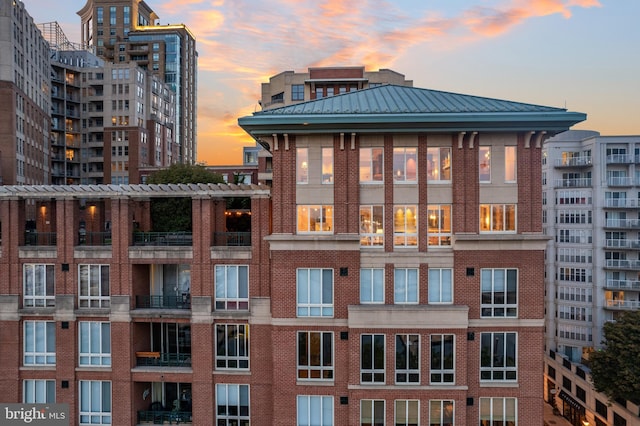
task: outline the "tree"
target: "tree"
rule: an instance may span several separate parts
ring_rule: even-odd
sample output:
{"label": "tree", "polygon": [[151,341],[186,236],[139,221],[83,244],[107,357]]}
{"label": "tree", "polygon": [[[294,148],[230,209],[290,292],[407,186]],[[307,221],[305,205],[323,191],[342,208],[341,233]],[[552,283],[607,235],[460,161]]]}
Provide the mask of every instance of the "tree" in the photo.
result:
{"label": "tree", "polygon": [[636,404],[640,401],[640,311],[629,311],[620,316],[615,322],[607,322],[604,326],[605,349],[593,352],[590,357],[591,374],[596,391],[601,392],[608,396],[611,401],[620,398],[628,400]]}
{"label": "tree", "polygon": [[[153,230],[157,232],[167,232],[192,231],[191,199],[185,198],[164,198],[162,199],[153,199],[151,203],[151,218],[153,226]],[[155,172],[148,177],[147,184],[209,183],[223,183],[225,179],[220,175],[209,171],[202,165],[174,164],[168,168]]]}

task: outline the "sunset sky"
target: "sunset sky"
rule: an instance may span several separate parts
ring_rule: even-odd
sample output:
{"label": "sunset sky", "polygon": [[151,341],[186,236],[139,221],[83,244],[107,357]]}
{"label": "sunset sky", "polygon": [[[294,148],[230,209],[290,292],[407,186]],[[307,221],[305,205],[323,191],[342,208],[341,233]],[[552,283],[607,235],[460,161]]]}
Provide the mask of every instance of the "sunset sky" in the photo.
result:
{"label": "sunset sky", "polygon": [[[255,144],[237,125],[238,118],[259,110],[260,84],[273,75],[286,70],[301,72],[316,66],[364,66],[369,72],[387,67],[403,74],[417,87],[559,107],[588,114],[587,121],[575,128],[595,130],[604,135],[640,135],[640,0],[233,0],[144,0],[160,17],[160,24],[185,23],[196,37],[199,56],[198,113],[198,161],[212,165],[242,163],[242,147]],[[85,5],[85,0],[22,0],[37,23],[58,21],[71,41],[79,42],[80,19],[75,13]]]}

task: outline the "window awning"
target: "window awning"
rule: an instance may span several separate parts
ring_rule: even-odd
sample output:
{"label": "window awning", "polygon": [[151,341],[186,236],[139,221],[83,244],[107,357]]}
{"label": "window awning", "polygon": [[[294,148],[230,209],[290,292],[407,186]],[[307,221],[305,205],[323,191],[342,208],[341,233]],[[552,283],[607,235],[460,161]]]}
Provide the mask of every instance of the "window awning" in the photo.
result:
{"label": "window awning", "polygon": [[559,397],[566,402],[570,406],[584,415],[586,412],[586,410],[584,406],[563,390],[560,391]]}

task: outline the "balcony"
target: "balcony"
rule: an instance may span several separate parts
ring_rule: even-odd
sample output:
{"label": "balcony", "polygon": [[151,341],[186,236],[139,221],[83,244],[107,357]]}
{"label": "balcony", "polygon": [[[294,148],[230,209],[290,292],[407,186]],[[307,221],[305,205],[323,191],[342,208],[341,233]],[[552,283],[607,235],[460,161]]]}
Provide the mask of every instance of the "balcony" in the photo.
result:
{"label": "balcony", "polygon": [[605,245],[606,248],[617,249],[629,249],[640,250],[640,240],[616,239],[607,239]]}
{"label": "balcony", "polygon": [[133,244],[136,246],[192,246],[193,240],[191,232],[134,232],[133,237]]}
{"label": "balcony", "polygon": [[25,246],[57,246],[57,232],[43,232],[32,230],[26,230],[25,233]]}
{"label": "balcony", "polygon": [[136,365],[139,367],[191,367],[191,355],[189,354],[168,353],[152,352],[136,352]]}
{"label": "balcony", "polygon": [[628,270],[640,270],[640,260],[613,259],[607,259],[605,264],[605,268],[611,269]]}
{"label": "balcony", "polygon": [[251,246],[251,232],[215,232],[213,235],[213,245],[216,246]]}
{"label": "balcony", "polygon": [[610,155],[607,155],[606,159],[606,163],[609,164],[630,164],[634,162],[634,157],[633,155],[623,154],[614,154]]}
{"label": "balcony", "polygon": [[138,424],[179,424],[192,425],[192,411],[173,411],[138,411]]}
{"label": "balcony", "polygon": [[607,184],[608,186],[617,187],[629,187],[634,185],[634,181],[632,177],[608,177],[607,180]]}
{"label": "balcony", "polygon": [[557,168],[578,167],[587,167],[592,166],[592,156],[580,156],[578,157],[569,158],[563,159],[556,159],[553,165]]}
{"label": "balcony", "polygon": [[570,187],[574,188],[585,187],[591,187],[592,178],[575,178],[573,179],[556,179],[554,185],[555,188],[566,188]]}
{"label": "balcony", "polygon": [[606,228],[612,228],[633,229],[640,229],[640,219],[607,219],[605,225]]}
{"label": "balcony", "polygon": [[78,245],[97,246],[108,246],[112,245],[112,237],[111,232],[86,232],[82,233],[82,229],[80,229],[78,237]]}
{"label": "balcony", "polygon": [[136,295],[136,309],[191,309],[191,298],[189,293],[185,293],[177,296],[149,295]]}
{"label": "balcony", "polygon": [[640,208],[640,199],[629,199],[623,198],[621,199],[605,199],[605,207],[612,208]]}
{"label": "balcony", "polygon": [[607,279],[605,285],[606,289],[627,290],[636,290],[640,291],[640,281],[628,280],[611,279]]}
{"label": "balcony", "polygon": [[640,301],[624,300],[617,300],[607,299],[604,306],[606,309],[625,310],[636,310],[640,308]]}

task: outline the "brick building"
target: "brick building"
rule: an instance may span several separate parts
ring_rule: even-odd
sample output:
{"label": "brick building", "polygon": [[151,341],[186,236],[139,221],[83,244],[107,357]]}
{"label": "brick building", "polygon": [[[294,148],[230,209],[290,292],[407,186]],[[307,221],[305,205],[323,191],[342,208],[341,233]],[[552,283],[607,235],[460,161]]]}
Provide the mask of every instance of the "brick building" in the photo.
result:
{"label": "brick building", "polygon": [[[154,423],[287,425],[426,424],[528,424],[526,419],[543,419],[544,249],[547,241],[541,226],[541,140],[585,119],[585,115],[560,109],[400,86],[387,85],[259,112],[238,121],[273,157],[273,185],[123,185],[0,187],[1,256],[0,281],[0,391],[9,402],[69,402],[73,424],[137,425]],[[157,230],[156,203],[165,198],[186,198],[190,207],[191,225],[169,232]]]}

